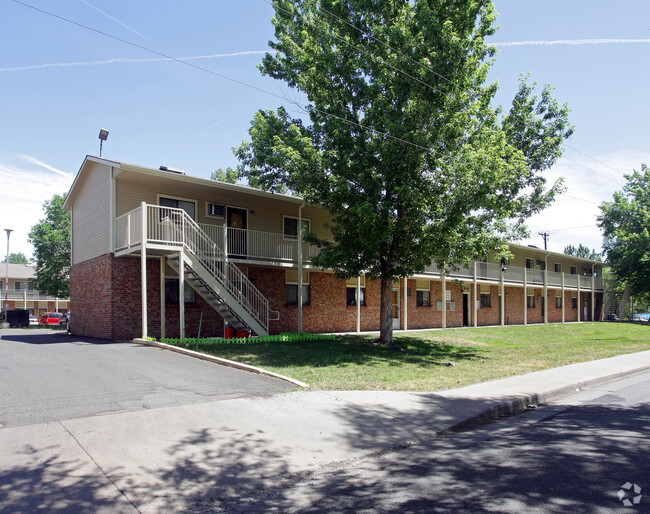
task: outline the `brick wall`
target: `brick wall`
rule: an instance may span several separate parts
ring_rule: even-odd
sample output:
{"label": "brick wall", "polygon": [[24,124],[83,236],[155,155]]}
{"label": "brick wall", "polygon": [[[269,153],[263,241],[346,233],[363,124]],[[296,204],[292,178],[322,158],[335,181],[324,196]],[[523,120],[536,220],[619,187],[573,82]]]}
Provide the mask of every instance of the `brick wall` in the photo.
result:
{"label": "brick wall", "polygon": [[[71,309],[73,313],[72,331],[77,335],[122,340],[141,336],[141,294],[140,259],[127,257],[116,258],[109,254],[73,266],[71,270]],[[303,306],[303,330],[307,332],[351,332],[356,330],[357,306],[347,306],[346,282],[330,273],[310,271],[310,305]],[[280,312],[280,320],[270,322],[270,333],[295,332],[298,328],[298,305],[286,305],[285,269],[248,267],[248,276],[255,285],[269,299],[270,309]],[[430,281],[430,307],[417,307],[416,279],[409,279],[407,285],[408,329],[434,328],[442,326],[442,312],[437,308],[443,297],[441,281]],[[202,312],[201,335],[205,337],[223,336],[223,319],[197,294],[195,303],[185,305],[186,337],[196,337]],[[151,258],[147,262],[148,334],[157,337],[161,334],[160,286],[160,260]],[[361,307],[361,331],[379,330],[380,304],[380,280],[367,280],[365,290],[366,305]],[[505,324],[522,324],[524,320],[524,287],[505,287]],[[448,281],[445,288],[450,291],[456,309],[446,311],[446,327],[459,327],[463,325],[464,292],[462,283]],[[478,326],[500,324],[500,286],[490,285],[491,307],[477,309]],[[178,337],[180,333],[179,304],[166,304],[165,315],[167,337]],[[528,323],[543,323],[543,316],[539,296],[543,296],[543,288],[535,288],[535,308],[526,309]],[[562,309],[555,307],[555,290],[548,290],[548,322],[562,322]],[[578,310],[571,307],[571,291],[565,291],[565,321],[576,321]],[[465,293],[469,292],[469,324],[473,325],[473,286],[465,283]],[[400,280],[400,326],[404,324],[404,281]],[[591,313],[591,293],[582,293],[581,298],[582,308],[586,301],[589,318]],[[596,294],[596,320],[602,316],[602,294]]]}

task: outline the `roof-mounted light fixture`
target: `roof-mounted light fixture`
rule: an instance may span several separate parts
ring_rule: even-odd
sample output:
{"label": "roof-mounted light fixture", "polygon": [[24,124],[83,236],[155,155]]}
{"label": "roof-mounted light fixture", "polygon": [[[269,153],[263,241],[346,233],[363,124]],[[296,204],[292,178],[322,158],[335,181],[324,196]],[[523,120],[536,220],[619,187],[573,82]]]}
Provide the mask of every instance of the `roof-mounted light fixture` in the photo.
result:
{"label": "roof-mounted light fixture", "polygon": [[109,134],[108,130],[102,128],[100,130],[98,138],[100,139],[100,151],[99,155],[101,158],[102,154],[102,150],[103,142],[107,140]]}

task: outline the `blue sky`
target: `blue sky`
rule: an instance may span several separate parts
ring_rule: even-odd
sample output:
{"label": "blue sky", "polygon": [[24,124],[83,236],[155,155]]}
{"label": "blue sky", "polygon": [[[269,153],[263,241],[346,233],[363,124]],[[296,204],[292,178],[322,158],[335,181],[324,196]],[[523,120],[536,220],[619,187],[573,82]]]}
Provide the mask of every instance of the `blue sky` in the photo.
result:
{"label": "blue sky", "polygon": [[[85,155],[99,153],[98,130],[103,127],[111,131],[102,155],[107,158],[153,167],[165,165],[186,170],[188,174],[207,178],[215,168],[237,165],[231,149],[244,139],[255,110],[289,104],[281,99],[216,76],[221,74],[289,99],[297,96],[282,83],[261,76],[256,67],[273,36],[272,7],[264,0],[225,1],[221,0],[172,1],[26,0],[31,5],[149,49],[190,62],[213,73],[201,71],[9,1],[0,2],[0,172],[0,228],[13,228],[11,251],[33,252],[27,241],[28,229],[42,217],[42,203],[54,194],[67,191]],[[650,3],[646,0],[609,1],[597,0],[495,0],[500,28],[493,40],[500,52],[490,77],[501,85],[495,102],[507,108],[515,92],[520,73],[530,73],[533,80],[554,85],[557,98],[570,105],[576,130],[562,159],[548,173],[549,180],[564,176],[569,191],[548,210],[530,220],[531,239],[522,243],[544,245],[538,231],[550,232],[549,249],[561,252],[565,245],[582,243],[600,249],[601,239],[596,223],[598,204],[624,185],[623,175],[650,159],[650,95]]]}

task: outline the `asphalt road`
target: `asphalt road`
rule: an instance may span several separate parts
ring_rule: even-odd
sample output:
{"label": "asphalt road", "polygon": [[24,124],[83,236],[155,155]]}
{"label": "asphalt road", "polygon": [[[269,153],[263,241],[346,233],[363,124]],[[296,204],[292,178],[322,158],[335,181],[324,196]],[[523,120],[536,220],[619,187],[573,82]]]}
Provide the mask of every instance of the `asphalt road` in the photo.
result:
{"label": "asphalt road", "polygon": [[[369,458],[313,473],[282,490],[271,491],[236,502],[197,505],[197,510],[254,511],[277,510],[291,512],[510,512],[571,513],[650,512],[650,372],[600,387],[597,391],[590,391],[459,434],[454,434],[375,458]],[[625,499],[632,505],[624,506]]]}
{"label": "asphalt road", "polygon": [[59,330],[27,329],[0,329],[0,428],[79,418],[106,413],[122,412],[242,397],[268,395],[296,388],[291,383],[215,364],[153,347],[131,343],[76,337]]}

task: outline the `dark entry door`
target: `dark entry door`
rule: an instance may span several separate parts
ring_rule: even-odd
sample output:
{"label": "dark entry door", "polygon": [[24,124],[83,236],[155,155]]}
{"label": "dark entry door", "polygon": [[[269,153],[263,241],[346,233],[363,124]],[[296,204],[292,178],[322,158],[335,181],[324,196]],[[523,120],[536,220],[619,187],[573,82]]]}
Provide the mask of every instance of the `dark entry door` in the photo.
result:
{"label": "dark entry door", "polygon": [[468,294],[463,294],[463,326],[469,326],[469,303],[470,295]]}
{"label": "dark entry door", "polygon": [[228,255],[239,258],[246,258],[247,254],[247,211],[243,209],[227,207],[228,244]]}

